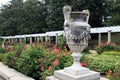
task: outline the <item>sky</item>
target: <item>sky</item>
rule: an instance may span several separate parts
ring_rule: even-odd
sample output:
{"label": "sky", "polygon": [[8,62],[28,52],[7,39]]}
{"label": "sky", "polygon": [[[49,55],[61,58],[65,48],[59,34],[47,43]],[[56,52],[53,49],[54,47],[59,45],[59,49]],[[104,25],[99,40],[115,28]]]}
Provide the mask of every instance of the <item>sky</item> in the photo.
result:
{"label": "sky", "polygon": [[[8,2],[12,0],[0,0],[0,6],[3,4],[5,4],[10,3]],[[24,0],[24,1],[25,1],[26,0]]]}
{"label": "sky", "polygon": [[1,5],[2,4],[6,4],[11,0],[0,0],[0,7]]}

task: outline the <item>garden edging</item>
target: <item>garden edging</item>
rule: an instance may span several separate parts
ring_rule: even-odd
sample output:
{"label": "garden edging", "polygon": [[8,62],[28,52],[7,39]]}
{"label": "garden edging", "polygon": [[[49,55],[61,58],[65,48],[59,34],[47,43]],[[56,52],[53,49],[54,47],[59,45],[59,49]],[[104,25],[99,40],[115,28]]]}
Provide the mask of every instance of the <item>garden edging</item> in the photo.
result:
{"label": "garden edging", "polygon": [[23,74],[11,68],[10,68],[7,66],[3,64],[2,63],[1,61],[0,64],[0,76],[1,76],[6,80],[36,80]]}

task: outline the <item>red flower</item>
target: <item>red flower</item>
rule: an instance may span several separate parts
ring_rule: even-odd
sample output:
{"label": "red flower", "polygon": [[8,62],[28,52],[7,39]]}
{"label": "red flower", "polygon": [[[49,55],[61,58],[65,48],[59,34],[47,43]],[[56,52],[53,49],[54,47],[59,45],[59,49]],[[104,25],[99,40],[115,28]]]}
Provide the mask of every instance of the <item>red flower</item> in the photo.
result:
{"label": "red flower", "polygon": [[52,71],[52,67],[50,65],[48,68],[49,71]]}
{"label": "red flower", "polygon": [[41,62],[41,59],[39,57],[37,61],[40,62]]}
{"label": "red flower", "polygon": [[108,74],[111,75],[112,74],[112,70],[108,70]]}
{"label": "red flower", "polygon": [[64,53],[64,56],[67,57],[69,55],[66,53]]}
{"label": "red flower", "polygon": [[54,67],[56,67],[58,65],[59,61],[60,60],[55,60],[53,63]]}
{"label": "red flower", "polygon": [[81,66],[86,67],[88,65],[85,63],[80,63]]}
{"label": "red flower", "polygon": [[59,58],[60,58],[60,54],[57,54],[56,57]]}
{"label": "red flower", "polygon": [[59,54],[60,50],[56,48],[52,51],[57,52],[58,52]]}

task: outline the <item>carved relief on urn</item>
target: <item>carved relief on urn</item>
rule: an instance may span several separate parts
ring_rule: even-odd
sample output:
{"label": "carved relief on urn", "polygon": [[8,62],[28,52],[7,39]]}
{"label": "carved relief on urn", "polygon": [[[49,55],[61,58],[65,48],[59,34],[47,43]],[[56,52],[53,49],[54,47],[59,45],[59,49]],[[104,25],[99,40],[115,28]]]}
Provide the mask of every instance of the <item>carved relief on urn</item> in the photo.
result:
{"label": "carved relief on urn", "polygon": [[76,52],[81,52],[88,44],[88,40],[90,37],[90,33],[89,35],[90,31],[90,25],[88,24],[89,14],[90,16],[89,11],[90,10],[84,10],[81,12],[71,12],[71,7],[69,6],[65,6],[63,9],[65,21],[64,22],[64,27],[65,35],[67,42],[67,43],[71,50],[75,51]]}

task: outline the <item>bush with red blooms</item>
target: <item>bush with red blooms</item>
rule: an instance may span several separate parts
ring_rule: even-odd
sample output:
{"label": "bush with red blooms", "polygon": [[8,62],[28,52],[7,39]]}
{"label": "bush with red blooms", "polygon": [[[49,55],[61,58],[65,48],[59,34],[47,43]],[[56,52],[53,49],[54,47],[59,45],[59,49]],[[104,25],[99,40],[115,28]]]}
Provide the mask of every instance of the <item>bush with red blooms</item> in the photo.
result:
{"label": "bush with red blooms", "polygon": [[120,46],[116,45],[117,44],[110,42],[112,43],[105,42],[107,43],[100,43],[96,48],[97,53],[100,54],[105,51],[120,51]]}
{"label": "bush with red blooms", "polygon": [[45,45],[41,44],[33,44],[29,45],[25,45],[21,46],[19,49],[13,48],[15,49],[5,54],[3,61],[4,63],[13,68],[14,68],[19,71],[23,73],[36,79],[37,80],[45,80],[45,77],[51,75],[53,75],[54,71],[54,70],[63,69],[65,67],[72,65],[72,60],[73,62],[71,55],[72,54],[68,51],[67,50],[65,46],[64,49],[60,49],[55,46],[52,47],[50,44]]}

